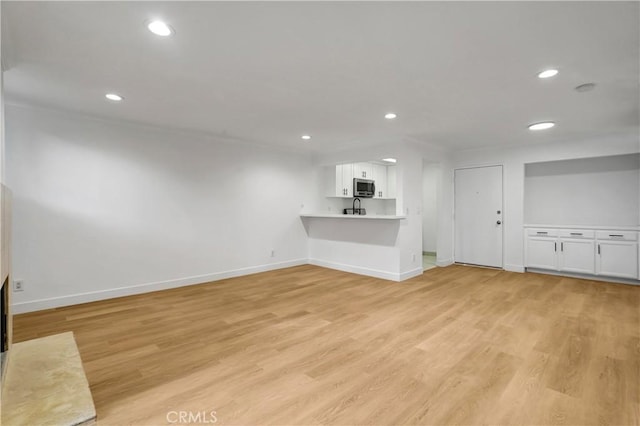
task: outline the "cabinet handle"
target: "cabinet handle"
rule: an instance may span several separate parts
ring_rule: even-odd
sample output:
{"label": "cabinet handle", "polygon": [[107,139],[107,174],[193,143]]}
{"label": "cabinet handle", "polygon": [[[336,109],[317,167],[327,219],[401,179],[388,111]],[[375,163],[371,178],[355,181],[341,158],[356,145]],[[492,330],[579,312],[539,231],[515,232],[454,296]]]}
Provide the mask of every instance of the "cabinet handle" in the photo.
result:
{"label": "cabinet handle", "polygon": [[610,237],[624,237],[624,235],[620,234],[609,234]]}
{"label": "cabinet handle", "polygon": [[563,251],[563,242],[561,242],[561,251]]}
{"label": "cabinet handle", "polygon": [[582,236],[584,234],[582,233],[572,233],[574,232],[570,233],[570,235]]}
{"label": "cabinet handle", "polygon": [[557,242],[554,242],[554,251],[557,252]]}
{"label": "cabinet handle", "polygon": [[600,243],[599,245],[598,243],[598,255],[602,254],[601,253]]}
{"label": "cabinet handle", "polygon": [[537,234],[542,235],[547,235],[548,233],[549,232],[545,232],[537,231]]}

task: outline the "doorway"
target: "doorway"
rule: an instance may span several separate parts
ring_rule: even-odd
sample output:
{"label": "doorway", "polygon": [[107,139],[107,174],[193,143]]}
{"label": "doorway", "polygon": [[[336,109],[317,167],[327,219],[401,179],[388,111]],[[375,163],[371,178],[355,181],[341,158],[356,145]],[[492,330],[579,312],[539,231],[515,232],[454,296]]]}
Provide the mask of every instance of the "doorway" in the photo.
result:
{"label": "doorway", "polygon": [[437,253],[438,220],[439,202],[439,193],[441,186],[441,167],[439,163],[431,163],[423,160],[422,193],[422,258],[423,270],[425,271],[436,267]]}
{"label": "doorway", "polygon": [[503,205],[503,167],[499,165],[455,170],[454,187],[454,217],[455,239],[454,254],[455,262],[460,263],[499,268],[503,268],[503,233],[502,229]]}

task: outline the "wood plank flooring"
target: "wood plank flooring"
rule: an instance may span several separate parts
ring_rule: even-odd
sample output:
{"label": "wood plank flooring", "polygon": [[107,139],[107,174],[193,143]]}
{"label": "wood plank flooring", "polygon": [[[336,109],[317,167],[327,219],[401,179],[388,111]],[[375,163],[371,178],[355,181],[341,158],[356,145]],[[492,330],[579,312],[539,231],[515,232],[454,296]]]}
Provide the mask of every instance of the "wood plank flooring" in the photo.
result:
{"label": "wood plank flooring", "polygon": [[401,284],[307,265],[205,284],[16,316],[14,322],[15,342],[67,331],[74,331],[94,398],[99,424],[168,424],[178,419],[179,411],[190,412],[183,420],[212,424],[332,424],[436,424],[639,425],[640,419],[640,287],[528,273],[523,274],[454,265],[429,271]]}

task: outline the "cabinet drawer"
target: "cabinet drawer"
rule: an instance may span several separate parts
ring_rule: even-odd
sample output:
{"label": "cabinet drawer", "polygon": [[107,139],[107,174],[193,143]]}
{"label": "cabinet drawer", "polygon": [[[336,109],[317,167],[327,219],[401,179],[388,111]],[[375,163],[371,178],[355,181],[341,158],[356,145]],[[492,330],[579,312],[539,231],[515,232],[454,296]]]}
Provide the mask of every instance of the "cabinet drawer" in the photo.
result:
{"label": "cabinet drawer", "polygon": [[629,241],[638,241],[638,232],[632,231],[597,231],[596,236],[598,240],[608,240]]}
{"label": "cabinet drawer", "polygon": [[531,236],[546,237],[557,237],[558,235],[558,230],[556,229],[551,229],[533,228],[529,228],[528,231],[527,235]]}
{"label": "cabinet drawer", "polygon": [[585,230],[569,229],[559,230],[559,236],[563,238],[591,239],[595,238],[595,230]]}

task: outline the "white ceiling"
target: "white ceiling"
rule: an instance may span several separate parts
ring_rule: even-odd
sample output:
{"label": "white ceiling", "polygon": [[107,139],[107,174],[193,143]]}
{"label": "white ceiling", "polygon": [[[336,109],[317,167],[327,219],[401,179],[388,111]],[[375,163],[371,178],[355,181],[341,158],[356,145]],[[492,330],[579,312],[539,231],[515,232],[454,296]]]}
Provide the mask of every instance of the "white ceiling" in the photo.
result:
{"label": "white ceiling", "polygon": [[[213,133],[255,142],[327,150],[353,145],[412,140],[430,142],[454,149],[546,142],[624,134],[637,135],[639,124],[640,25],[639,2],[221,2],[2,2],[2,49],[6,95],[9,101],[33,103],[119,119]],[[177,30],[171,38],[159,38],[146,30],[144,21],[161,17]],[[526,129],[527,124],[544,120],[557,121],[555,129],[533,133]],[[548,67],[558,67],[559,76],[540,81],[535,73]],[[126,100],[118,105],[104,99],[105,92],[120,92]],[[598,85],[592,92],[577,93],[574,86],[592,81]],[[389,110],[399,115],[393,122],[382,117]],[[309,142],[299,139],[304,132],[314,135]]]}

